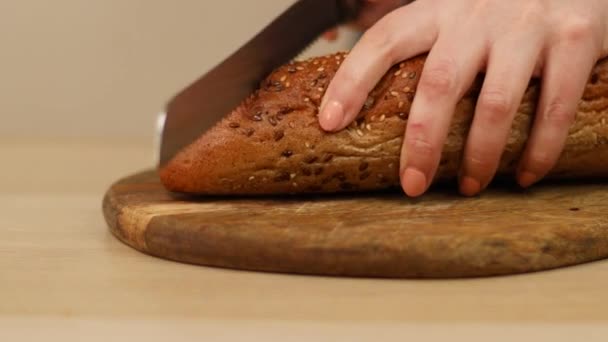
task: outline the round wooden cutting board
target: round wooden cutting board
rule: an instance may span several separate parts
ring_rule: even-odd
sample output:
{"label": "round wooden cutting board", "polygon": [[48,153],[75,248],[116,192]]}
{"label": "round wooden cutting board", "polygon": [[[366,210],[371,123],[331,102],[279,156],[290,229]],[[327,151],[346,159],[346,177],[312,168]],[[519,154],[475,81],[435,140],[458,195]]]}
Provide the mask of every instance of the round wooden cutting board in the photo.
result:
{"label": "round wooden cutting board", "polygon": [[240,269],[340,276],[399,277],[462,277],[510,274],[548,269],[587,262],[608,257],[608,183],[567,183],[538,185],[527,192],[498,186],[476,198],[463,198],[451,190],[436,189],[419,199],[408,199],[398,192],[333,196],[231,198],[221,197],[186,197],[169,193],[162,186],[154,171],[146,171],[118,181],[106,193],[103,206],[105,217],[113,234],[127,244],[144,253],[181,262]]}

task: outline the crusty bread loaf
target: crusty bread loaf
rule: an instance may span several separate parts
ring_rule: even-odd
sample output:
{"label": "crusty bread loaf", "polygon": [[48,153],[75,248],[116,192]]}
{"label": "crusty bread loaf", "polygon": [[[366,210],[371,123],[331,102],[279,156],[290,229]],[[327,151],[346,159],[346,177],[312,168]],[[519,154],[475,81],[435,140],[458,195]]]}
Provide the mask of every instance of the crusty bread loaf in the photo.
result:
{"label": "crusty bread loaf", "polygon": [[[420,56],[396,65],[387,73],[370,94],[356,122],[342,132],[326,133],[318,125],[318,108],[325,90],[345,56],[344,52],[303,61],[293,62],[277,69],[261,85],[260,89],[218,124],[174,157],[160,172],[162,183],[171,191],[200,194],[266,194],[335,192],[380,189],[399,185],[399,156],[407,118],[425,58]],[[564,152],[548,177],[608,177],[608,61],[600,61],[594,69],[579,106],[575,123],[570,131]],[[435,180],[447,180],[456,178],[467,133],[469,128],[481,82],[481,76],[458,104]],[[506,149],[502,157],[498,174],[506,176],[514,175],[516,165],[526,142],[539,94],[538,81],[532,80],[516,115]]]}

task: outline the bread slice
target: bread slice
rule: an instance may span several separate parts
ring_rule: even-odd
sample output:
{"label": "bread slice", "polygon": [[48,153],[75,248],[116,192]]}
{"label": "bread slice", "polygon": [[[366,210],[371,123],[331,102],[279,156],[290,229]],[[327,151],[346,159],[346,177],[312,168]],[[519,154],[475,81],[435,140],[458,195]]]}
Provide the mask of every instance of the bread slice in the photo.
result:
{"label": "bread slice", "polygon": [[[198,194],[251,194],[328,193],[380,189],[399,186],[399,157],[407,118],[425,58],[421,56],[406,61],[390,69],[370,94],[356,122],[346,129],[336,133],[325,133],[318,124],[318,108],[325,90],[346,55],[344,52],[290,63],[275,70],[247,100],[215,126],[179,153],[166,165],[159,170],[162,183],[170,191]],[[578,109],[575,123],[570,130],[565,149],[549,177],[558,178],[608,177],[608,61],[600,61],[593,70]],[[458,104],[436,177],[434,181],[456,179],[464,145],[482,80],[481,76]],[[512,176],[527,139],[539,93],[539,83],[533,79],[518,110],[498,172],[501,176]]]}

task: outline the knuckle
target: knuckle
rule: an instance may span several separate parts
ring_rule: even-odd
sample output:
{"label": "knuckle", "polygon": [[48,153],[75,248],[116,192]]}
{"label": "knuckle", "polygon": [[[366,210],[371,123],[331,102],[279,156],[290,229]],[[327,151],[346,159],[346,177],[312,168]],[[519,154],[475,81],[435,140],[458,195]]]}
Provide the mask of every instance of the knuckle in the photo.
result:
{"label": "knuckle", "polygon": [[492,90],[490,91],[482,92],[478,101],[477,107],[487,121],[494,124],[504,121],[513,109],[513,103],[509,99],[504,90]]}
{"label": "knuckle", "polygon": [[415,154],[421,156],[427,156],[432,157],[436,153],[436,149],[430,141],[423,132],[425,129],[425,125],[421,123],[410,123],[407,129],[406,140],[407,150],[409,154]]}
{"label": "knuckle", "polygon": [[431,157],[434,155],[435,149],[429,141],[424,139],[418,138],[408,139],[408,152],[411,154],[415,154],[420,156],[424,156]]}
{"label": "knuckle", "polygon": [[560,101],[553,101],[548,105],[544,115],[544,119],[548,122],[554,125],[559,126],[566,127],[572,125],[574,121],[575,117],[574,111],[573,111],[566,105]]}
{"label": "knuckle", "polygon": [[538,152],[531,153],[529,159],[528,157],[527,165],[526,169],[533,170],[539,173],[542,173],[552,168],[553,165],[556,159],[547,153],[542,152],[538,151]]}
{"label": "knuckle", "polygon": [[595,30],[595,26],[590,18],[582,15],[572,15],[571,13],[558,29],[558,40],[569,42],[579,42],[586,41],[592,39]]}
{"label": "knuckle", "polygon": [[540,1],[527,1],[523,7],[521,11],[520,17],[522,22],[530,24],[537,25],[545,20],[546,16],[546,12],[545,5]]}
{"label": "knuckle", "polygon": [[485,157],[484,154],[475,154],[477,155],[466,156],[465,161],[467,168],[471,168],[477,170],[478,172],[483,171],[488,171],[493,167],[493,163],[486,153]]}
{"label": "knuckle", "polygon": [[428,66],[423,72],[420,81],[419,87],[421,91],[431,95],[442,96],[449,94],[454,89],[456,82],[456,74],[454,66],[454,62],[449,59],[445,59]]}
{"label": "knuckle", "polygon": [[479,173],[490,172],[494,169],[497,163],[497,157],[491,148],[477,148],[471,150],[468,154],[467,152],[464,159],[465,167],[468,169],[472,169]]}

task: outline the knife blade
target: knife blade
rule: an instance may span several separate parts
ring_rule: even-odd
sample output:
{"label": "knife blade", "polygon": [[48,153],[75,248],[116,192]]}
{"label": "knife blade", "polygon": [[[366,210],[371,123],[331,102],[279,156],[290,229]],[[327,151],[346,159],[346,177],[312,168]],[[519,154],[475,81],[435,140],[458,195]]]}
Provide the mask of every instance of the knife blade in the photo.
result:
{"label": "knife blade", "polygon": [[355,16],[360,4],[358,0],[298,0],[244,45],[226,59],[172,98],[158,117],[157,126],[157,163],[159,167],[170,161],[180,150],[196,140],[199,136],[240,104],[245,98],[251,94],[262,80],[275,68],[290,61],[328,29],[333,27]]}

